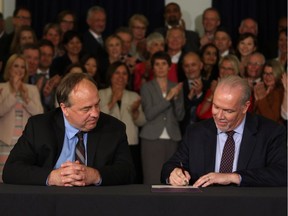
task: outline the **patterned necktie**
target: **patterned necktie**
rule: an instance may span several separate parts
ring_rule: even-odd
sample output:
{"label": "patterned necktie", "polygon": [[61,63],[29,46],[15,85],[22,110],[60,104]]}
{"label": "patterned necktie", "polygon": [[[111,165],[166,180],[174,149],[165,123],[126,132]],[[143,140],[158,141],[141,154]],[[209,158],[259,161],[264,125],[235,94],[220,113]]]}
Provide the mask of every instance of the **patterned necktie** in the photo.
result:
{"label": "patterned necktie", "polygon": [[81,164],[85,164],[85,148],[83,138],[83,132],[79,131],[76,135],[78,137],[78,141],[76,145],[75,154],[75,161],[78,160]]}
{"label": "patterned necktie", "polygon": [[230,131],[226,132],[227,135],[228,136],[223,149],[221,161],[220,168],[219,172],[222,173],[230,173],[232,172],[234,157],[235,147],[235,143],[233,137],[235,131]]}

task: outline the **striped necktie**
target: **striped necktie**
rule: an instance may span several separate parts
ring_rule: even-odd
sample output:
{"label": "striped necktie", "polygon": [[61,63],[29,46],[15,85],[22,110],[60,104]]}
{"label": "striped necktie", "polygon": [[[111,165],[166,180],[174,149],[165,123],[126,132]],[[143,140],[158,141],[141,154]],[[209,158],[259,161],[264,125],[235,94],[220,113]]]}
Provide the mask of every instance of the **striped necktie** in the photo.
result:
{"label": "striped necktie", "polygon": [[85,148],[83,138],[83,132],[79,131],[76,135],[78,137],[78,141],[76,145],[75,154],[75,161],[79,160],[78,161],[82,164],[85,164]]}

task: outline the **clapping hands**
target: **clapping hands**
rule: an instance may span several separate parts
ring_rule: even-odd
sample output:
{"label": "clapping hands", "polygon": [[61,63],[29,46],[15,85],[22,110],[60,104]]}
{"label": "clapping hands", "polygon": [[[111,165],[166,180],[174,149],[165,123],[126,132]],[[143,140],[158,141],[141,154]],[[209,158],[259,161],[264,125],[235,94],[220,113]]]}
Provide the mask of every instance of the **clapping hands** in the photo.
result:
{"label": "clapping hands", "polygon": [[256,101],[260,100],[266,97],[270,92],[272,90],[271,87],[268,87],[266,90],[265,85],[263,82],[258,82],[254,87],[254,96]]}
{"label": "clapping hands", "polygon": [[189,93],[188,96],[188,97],[191,101],[192,99],[195,95],[199,95],[202,91],[203,87],[203,84],[201,78],[200,79],[196,79],[192,81],[192,88],[191,88]]}
{"label": "clapping hands", "polygon": [[177,99],[177,97],[179,94],[183,86],[183,83],[178,83],[177,85],[172,88],[171,88],[166,97],[166,100],[170,101],[172,99]]}

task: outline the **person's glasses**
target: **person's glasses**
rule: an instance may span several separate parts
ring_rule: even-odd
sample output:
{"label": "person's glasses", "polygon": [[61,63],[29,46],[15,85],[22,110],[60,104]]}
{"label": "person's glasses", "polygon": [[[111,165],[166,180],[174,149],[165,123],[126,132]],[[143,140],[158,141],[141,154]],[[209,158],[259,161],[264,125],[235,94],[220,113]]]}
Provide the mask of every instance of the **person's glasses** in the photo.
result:
{"label": "person's glasses", "polygon": [[274,74],[272,73],[263,72],[263,76],[274,76]]}
{"label": "person's glasses", "polygon": [[221,66],[220,69],[227,71],[234,71],[234,69],[233,68]]}
{"label": "person's glasses", "polygon": [[26,21],[31,20],[31,17],[20,16],[16,16],[17,19],[24,20],[28,20]]}

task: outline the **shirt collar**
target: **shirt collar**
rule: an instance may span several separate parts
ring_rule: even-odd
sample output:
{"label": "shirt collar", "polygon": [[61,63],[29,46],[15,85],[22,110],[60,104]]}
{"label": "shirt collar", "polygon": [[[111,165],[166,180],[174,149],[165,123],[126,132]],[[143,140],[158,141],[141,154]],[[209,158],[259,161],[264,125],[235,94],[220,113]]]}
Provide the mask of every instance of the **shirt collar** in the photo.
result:
{"label": "shirt collar", "polygon": [[49,69],[45,70],[40,70],[42,69],[38,68],[36,73],[39,74],[49,74]]}
{"label": "shirt collar", "polygon": [[229,54],[229,50],[224,51],[221,55],[221,57],[224,57],[228,55]]}
{"label": "shirt collar", "polygon": [[179,20],[178,25],[177,26],[173,26],[169,25],[166,21],[165,24],[166,25],[168,29],[170,29],[174,27],[179,27],[183,26],[182,20]]}
{"label": "shirt collar", "polygon": [[171,59],[172,63],[173,63],[177,64],[179,60],[182,53],[182,51],[179,51],[178,53],[171,57]]}
{"label": "shirt collar", "polygon": [[71,125],[66,118],[64,114],[63,115],[64,118],[65,132],[68,138],[69,139],[73,138],[75,135],[75,134],[79,132],[79,129],[76,128]]}
{"label": "shirt collar", "polygon": [[97,39],[102,37],[100,36],[102,35],[99,35],[94,32],[90,29],[89,28],[89,32],[93,35],[92,36]]}
{"label": "shirt collar", "polygon": [[[246,120],[246,114],[242,121],[234,130],[237,134],[243,135],[244,128]],[[224,133],[224,132],[218,129],[217,128],[217,132],[218,136],[219,134]]]}

